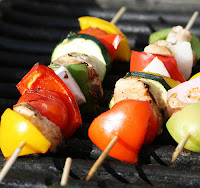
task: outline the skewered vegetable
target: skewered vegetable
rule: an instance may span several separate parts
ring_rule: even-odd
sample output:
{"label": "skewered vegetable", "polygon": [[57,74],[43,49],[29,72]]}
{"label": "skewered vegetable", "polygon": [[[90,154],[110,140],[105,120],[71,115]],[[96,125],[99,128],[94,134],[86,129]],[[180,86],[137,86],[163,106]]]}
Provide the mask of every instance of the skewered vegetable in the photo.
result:
{"label": "skewered vegetable", "polygon": [[24,147],[19,155],[25,155],[37,153],[46,153],[49,149],[51,146],[51,144],[42,134],[33,124],[22,116],[10,109],[7,109],[3,114],[1,118],[1,150],[3,154],[6,158],[10,157],[19,144],[22,140],[26,142],[27,143]]}
{"label": "skewered vegetable", "polygon": [[109,22],[99,18],[94,17],[84,16],[85,17],[80,17],[78,20],[80,24],[81,30],[82,30],[86,29],[90,27],[94,28],[98,28],[104,31],[109,34],[122,34],[123,36],[121,40],[120,44],[115,55],[115,58],[113,58],[117,61],[124,61],[129,62],[131,53],[131,50],[126,37],[115,25]]}
{"label": "skewered vegetable", "polygon": [[55,74],[53,70],[45,66],[38,63],[37,62],[32,68],[17,85],[17,87],[19,91],[22,95],[24,94],[26,90],[30,89],[39,88],[46,89],[57,93],[65,104],[68,112],[68,121],[65,127],[62,127],[62,131],[65,138],[67,138],[71,136],[78,128],[82,123],[81,115],[76,101],[72,93],[65,83]]}
{"label": "skewered vegetable", "polygon": [[[149,38],[149,44],[150,44],[156,41],[161,40],[166,40],[166,39],[172,28],[168,28],[166,29],[162,29],[164,30],[157,31],[151,34]],[[190,43],[191,43],[192,50],[194,50],[197,56],[197,60],[199,60],[200,58],[200,42],[198,37],[193,34],[191,34],[192,36]]]}
{"label": "skewered vegetable", "polygon": [[[174,57],[169,56],[165,56],[153,54],[142,52],[132,51],[131,55],[130,70],[131,71],[142,71],[151,63],[153,59],[157,57],[164,65],[169,74],[171,78],[180,82],[184,82],[185,80],[183,76],[178,69],[178,67],[175,59],[174,58]],[[163,75],[163,71],[160,71],[162,72],[156,70],[157,68],[155,70],[151,69],[152,70],[148,72],[150,72],[159,73],[157,74]]]}
{"label": "skewered vegetable", "polygon": [[115,53],[118,48],[119,45],[121,41],[122,36],[121,34],[115,35],[117,34],[108,34],[104,31],[98,28],[94,28],[90,27],[88,28],[80,31],[77,33],[83,34],[87,34],[93,36],[99,40],[105,45],[109,52],[111,56],[111,60],[113,61]]}
{"label": "skewered vegetable", "polygon": [[91,58],[95,65],[97,71],[100,77],[100,78],[102,82],[111,64],[111,57],[108,50],[103,43],[102,44],[99,40],[92,36],[84,34],[79,34],[71,33],[59,44],[57,46],[53,51],[51,61],[53,61],[66,54],[66,53],[77,52],[82,53],[87,55]]}
{"label": "skewered vegetable", "polygon": [[102,99],[103,95],[103,90],[102,85],[94,64],[91,58],[85,54],[73,52],[60,57],[54,61],[48,66],[55,71],[57,69],[62,65],[66,67],[72,75],[73,77],[76,81],[83,93],[86,99],[86,103],[79,105],[82,114],[83,113],[88,113],[94,111],[98,106],[100,100]]}
{"label": "skewered vegetable", "polygon": [[200,102],[196,102],[198,103],[193,103],[186,106],[181,110],[173,114],[170,118],[166,124],[168,131],[175,141],[179,143],[185,135],[187,133],[191,134],[189,139],[184,147],[189,150],[192,151],[196,152],[200,152],[200,142],[199,138],[200,138],[199,126],[200,118],[199,114],[200,108]]}
{"label": "skewered vegetable", "polygon": [[123,100],[117,103],[109,110],[103,113],[93,120],[89,128],[88,133],[89,137],[94,144],[102,150],[104,150],[115,135],[117,135],[119,139],[112,149],[109,153],[110,156],[125,162],[134,163],[138,161],[138,153],[144,141],[148,125],[149,118],[151,113],[151,109],[150,104],[146,101],[142,101],[127,99],[128,100]]}
{"label": "skewered vegetable", "polygon": [[54,92],[39,88],[36,88],[32,89],[26,90],[26,92],[19,98],[18,103],[19,104],[23,102],[26,102],[39,111],[41,115],[46,117],[46,118],[54,123],[58,126],[63,130],[67,124],[68,122],[68,110],[64,102],[63,102],[58,94]]}

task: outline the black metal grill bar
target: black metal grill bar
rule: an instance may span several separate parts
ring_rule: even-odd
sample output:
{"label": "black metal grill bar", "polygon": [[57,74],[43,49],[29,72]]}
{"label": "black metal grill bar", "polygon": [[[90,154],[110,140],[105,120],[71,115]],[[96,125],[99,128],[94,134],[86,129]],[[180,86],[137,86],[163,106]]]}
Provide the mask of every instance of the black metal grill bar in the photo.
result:
{"label": "black metal grill bar", "polygon": [[39,62],[43,64],[46,64],[50,62],[50,56],[44,55],[31,54],[27,54],[16,52],[0,51],[1,65],[1,66],[8,67],[24,67],[26,64],[27,68],[33,67],[32,66],[37,62]]}
{"label": "black metal grill bar", "polygon": [[[193,184],[193,187],[200,187],[199,176],[199,169],[188,169],[187,171],[183,168],[166,167],[158,165],[142,165],[138,164],[134,165],[130,164],[122,163],[118,161],[111,161],[107,160],[98,170],[98,171],[90,181],[86,183],[84,179],[87,175],[87,173],[94,162],[94,160],[80,159],[73,158],[73,164],[71,168],[71,174],[69,182],[76,184],[77,180],[79,181],[79,186],[81,183],[81,187],[97,187],[99,182],[104,182],[104,187],[122,187],[126,186],[132,187],[136,186],[141,187],[146,187],[150,186],[159,187],[174,187],[189,187]],[[31,187],[31,185],[35,185],[37,187],[41,187],[45,184],[46,185],[56,184],[59,182],[62,172],[62,168],[64,164],[64,159],[62,158],[44,157],[40,156],[36,156],[26,157],[19,158],[17,162],[13,167],[12,171],[9,173],[5,182],[13,186],[20,186],[21,181],[24,187]],[[34,179],[30,178],[31,174],[32,168],[37,169],[37,173],[35,174]],[[23,173],[23,176],[18,173],[19,171]],[[26,166],[26,169],[23,168]],[[3,163],[2,158],[1,161]]]}
{"label": "black metal grill bar", "polygon": [[25,53],[27,52],[31,54],[42,54],[47,55],[45,54],[50,54],[52,53],[52,49],[54,49],[57,44],[58,43],[53,43],[37,41],[38,42],[32,41],[25,41],[17,39],[13,39],[2,37],[0,37],[0,49],[17,52]]}
{"label": "black metal grill bar", "polygon": [[[33,40],[48,41],[53,42],[58,41],[65,37],[67,33],[65,33],[63,29],[54,29],[48,28],[50,29],[38,28],[34,28],[26,27],[22,25],[19,25],[8,23],[4,21],[0,21],[0,28],[1,28],[0,32],[2,36],[8,36],[13,38],[24,39]],[[70,30],[73,31],[73,28]]]}

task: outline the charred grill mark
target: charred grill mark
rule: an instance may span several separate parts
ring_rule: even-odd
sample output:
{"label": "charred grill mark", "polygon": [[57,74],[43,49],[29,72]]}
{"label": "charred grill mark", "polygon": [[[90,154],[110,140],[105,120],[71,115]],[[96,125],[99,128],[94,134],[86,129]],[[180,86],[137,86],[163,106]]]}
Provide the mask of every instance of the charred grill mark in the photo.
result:
{"label": "charred grill mark", "polygon": [[67,79],[68,78],[68,74],[65,72],[64,78]]}

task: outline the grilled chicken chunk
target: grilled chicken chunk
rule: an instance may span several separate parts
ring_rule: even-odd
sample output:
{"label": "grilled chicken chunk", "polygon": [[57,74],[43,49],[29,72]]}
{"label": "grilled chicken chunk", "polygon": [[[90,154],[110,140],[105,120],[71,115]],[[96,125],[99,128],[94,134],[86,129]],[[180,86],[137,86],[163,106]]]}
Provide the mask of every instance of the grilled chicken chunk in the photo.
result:
{"label": "grilled chicken chunk", "polygon": [[114,96],[114,104],[122,100],[129,99],[133,99],[143,101],[148,101],[150,104],[154,112],[158,118],[159,124],[158,133],[156,134],[160,135],[162,133],[163,121],[163,116],[152,94],[149,90],[149,89],[148,85],[142,82],[142,81],[138,79],[140,78],[132,77],[128,79],[126,79],[122,78],[117,81],[115,85],[114,93],[113,98]]}
{"label": "grilled chicken chunk", "polygon": [[79,64],[86,64],[88,69],[88,76],[89,80],[88,80],[90,87],[90,92],[93,97],[94,97],[94,101],[98,103],[101,99],[103,96],[103,90],[101,81],[97,72],[96,67],[92,60],[88,55],[75,52],[67,54],[66,54],[60,57],[51,63],[50,65],[62,65]]}
{"label": "grilled chicken chunk", "polygon": [[52,145],[50,149],[51,152],[56,152],[57,150],[58,145],[60,145],[63,141],[63,136],[60,127],[59,127],[54,123],[49,120],[45,117],[40,114],[37,109],[33,107],[29,104],[26,102],[22,102],[24,103],[20,103],[13,106],[13,110],[19,114],[21,115],[32,123],[46,138],[46,139],[50,141]]}
{"label": "grilled chicken chunk", "polygon": [[173,44],[174,44],[185,41],[190,42],[192,38],[192,36],[190,32],[182,27],[183,26],[176,26],[174,27],[173,27],[171,31],[169,33],[166,40],[167,41]]}
{"label": "grilled chicken chunk", "polygon": [[177,95],[179,94],[177,93],[173,93],[168,97],[167,102],[167,110],[170,117],[173,113],[174,113],[180,110],[184,107],[191,103],[195,103],[200,102],[200,88],[198,87],[191,87],[190,89],[188,85],[189,90],[182,91],[184,94],[184,96],[181,96],[179,100],[179,97]]}
{"label": "grilled chicken chunk", "polygon": [[167,100],[167,110],[170,117],[173,113],[174,113],[179,111],[187,105],[188,104],[181,101],[178,99],[177,98],[177,94],[175,93],[171,95]]}
{"label": "grilled chicken chunk", "polygon": [[155,42],[151,44],[150,44],[144,48],[144,52],[149,53],[168,56],[173,56],[173,54],[169,48],[171,45],[172,47],[172,44],[164,40],[160,40]]}

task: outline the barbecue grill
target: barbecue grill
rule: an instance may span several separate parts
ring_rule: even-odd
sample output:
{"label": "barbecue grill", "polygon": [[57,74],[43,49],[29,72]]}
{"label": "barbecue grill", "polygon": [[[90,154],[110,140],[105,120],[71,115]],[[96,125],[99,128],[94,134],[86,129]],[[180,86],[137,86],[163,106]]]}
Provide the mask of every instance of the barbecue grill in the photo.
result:
{"label": "barbecue grill", "polygon": [[[197,0],[179,0],[175,1],[167,0],[137,0],[133,1],[129,0],[120,1],[106,0],[99,0],[95,1],[89,0],[84,1],[78,0],[42,0],[34,0],[30,1],[20,0],[16,1],[12,0],[1,0],[0,5],[0,68],[1,72],[0,77],[0,110],[1,115],[5,109],[14,105],[20,97],[20,95],[15,86],[37,61],[47,66],[50,62],[51,54],[55,46],[71,31],[79,31],[78,17],[87,15],[101,18],[110,21],[121,6],[127,6],[128,8],[126,12],[116,24],[126,35],[132,49],[142,51],[148,43],[148,37],[152,32],[177,25],[185,26],[195,10],[200,10],[200,2]],[[83,116],[83,124],[73,137],[66,141],[65,145],[61,147],[57,154],[34,155],[19,157],[0,186],[3,187],[41,188],[46,186],[59,184],[66,156],[71,156],[73,160],[68,184],[80,187],[100,187],[104,188],[111,187],[131,187],[138,188],[159,187],[163,188],[174,187],[200,187],[200,154],[191,152],[193,153],[186,152],[181,154],[174,164],[170,165],[171,156],[175,148],[176,144],[166,131],[160,136],[149,146],[143,147],[140,153],[138,164],[128,164],[114,159],[110,157],[107,158],[94,176],[89,182],[85,182],[85,178],[89,170],[101,152],[88,138],[87,130],[92,120],[99,114],[107,110],[109,101],[113,91],[115,82],[120,78],[124,76],[129,69],[129,64],[122,62],[114,62],[110,73],[103,84],[104,90],[104,97],[101,102],[100,107],[96,112]],[[191,32],[200,37],[200,19],[197,19],[191,30]],[[0,154],[0,162],[2,168],[5,161],[2,154]],[[193,74],[200,70],[199,64],[193,70]]]}

